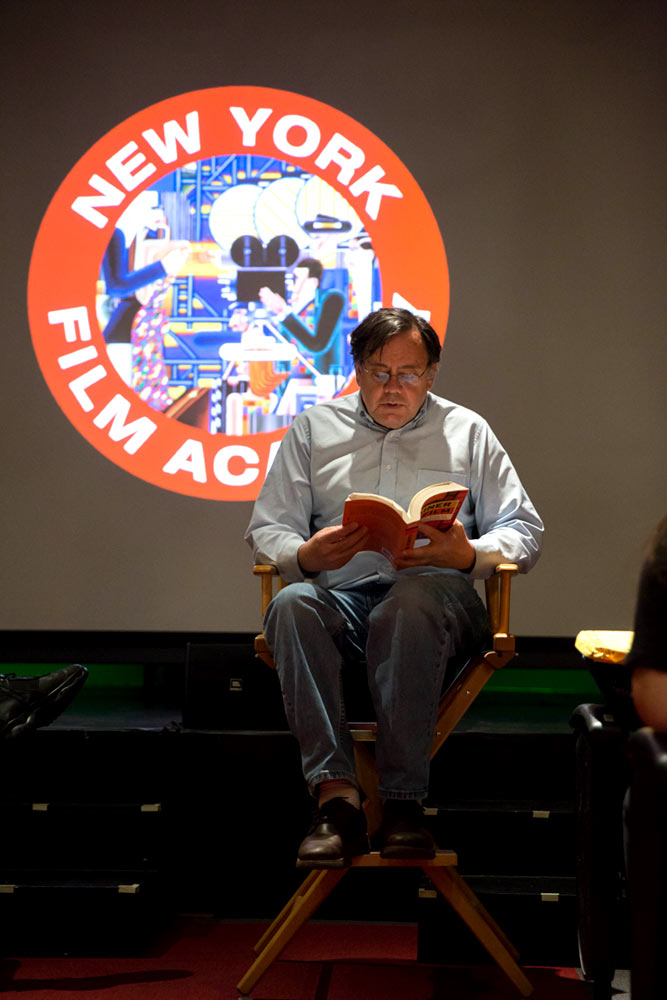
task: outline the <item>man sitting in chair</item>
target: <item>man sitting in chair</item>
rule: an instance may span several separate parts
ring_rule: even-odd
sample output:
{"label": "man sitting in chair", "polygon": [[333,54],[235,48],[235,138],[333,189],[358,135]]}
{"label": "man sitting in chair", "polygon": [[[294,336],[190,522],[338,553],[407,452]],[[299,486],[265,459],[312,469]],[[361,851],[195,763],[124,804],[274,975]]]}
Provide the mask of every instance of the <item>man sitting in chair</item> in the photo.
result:
{"label": "man sitting in chair", "polygon": [[[290,586],[279,591],[265,615],[265,636],[279,675],[288,722],[299,743],[304,775],[318,807],[297,855],[299,867],[344,867],[369,848],[342,693],[342,662],[364,662],[377,722],[376,757],[383,810],[381,854],[388,858],[430,858],[436,847],[424,822],[421,801],[428,793],[430,748],[445,671],[450,657],[477,652],[488,633],[488,617],[472,581],[490,576],[499,562],[515,562],[525,573],[538,559],[543,525],[502,446],[480,415],[429,392],[438,369],[441,346],[436,333],[427,321],[403,309],[385,308],[370,314],[351,335],[351,346],[359,392],[311,407],[296,418],[286,434],[255,505],[246,538],[252,544],[256,563],[273,563]],[[402,552],[394,569],[386,557],[366,549],[367,529],[354,524],[341,525],[344,502],[350,491],[380,493],[407,508],[412,495],[423,486],[450,480],[470,489],[458,519],[446,534],[422,525],[428,544]]]}

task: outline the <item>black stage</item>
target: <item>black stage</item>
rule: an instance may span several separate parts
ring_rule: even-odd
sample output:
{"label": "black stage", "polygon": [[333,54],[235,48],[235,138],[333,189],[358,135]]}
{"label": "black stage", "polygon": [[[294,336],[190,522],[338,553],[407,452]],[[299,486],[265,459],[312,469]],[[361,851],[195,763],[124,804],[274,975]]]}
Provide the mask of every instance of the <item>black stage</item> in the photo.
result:
{"label": "black stage", "polygon": [[[2,745],[5,768],[0,804],[7,847],[0,872],[0,911],[14,947],[77,951],[138,947],[147,929],[182,912],[209,913],[227,919],[273,918],[299,882],[293,857],[309,818],[310,804],[301,776],[296,745],[285,724],[276,676],[252,655],[252,635],[4,633],[5,672],[43,673],[62,663],[79,662],[89,667],[90,677],[72,705],[53,725]],[[576,706],[599,696],[571,639],[518,639],[519,657],[488,684],[433,762],[427,810],[439,845],[459,852],[459,869],[520,949],[523,962],[577,965],[576,915],[575,738],[568,719]],[[447,961],[443,947],[461,960],[481,958],[465,927],[450,926],[451,915],[413,871],[358,871],[350,874],[322,908],[320,919],[415,921],[418,925],[421,958]]]}

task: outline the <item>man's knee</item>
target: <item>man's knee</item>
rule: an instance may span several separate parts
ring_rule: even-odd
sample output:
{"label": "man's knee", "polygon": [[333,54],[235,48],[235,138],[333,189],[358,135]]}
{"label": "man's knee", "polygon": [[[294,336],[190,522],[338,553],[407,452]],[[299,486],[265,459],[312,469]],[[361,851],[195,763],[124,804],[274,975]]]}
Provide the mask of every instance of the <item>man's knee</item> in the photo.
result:
{"label": "man's knee", "polygon": [[283,588],[277,593],[267,608],[264,621],[265,632],[270,643],[275,635],[291,630],[297,634],[313,636],[320,630],[333,634],[341,628],[341,616],[327,601],[319,588],[308,582],[297,582]]}
{"label": "man's knee", "polygon": [[298,619],[302,608],[308,606],[312,585],[304,583],[294,583],[279,590],[271,601],[265,614],[264,623],[265,629],[269,629],[273,623],[279,620],[283,622]]}

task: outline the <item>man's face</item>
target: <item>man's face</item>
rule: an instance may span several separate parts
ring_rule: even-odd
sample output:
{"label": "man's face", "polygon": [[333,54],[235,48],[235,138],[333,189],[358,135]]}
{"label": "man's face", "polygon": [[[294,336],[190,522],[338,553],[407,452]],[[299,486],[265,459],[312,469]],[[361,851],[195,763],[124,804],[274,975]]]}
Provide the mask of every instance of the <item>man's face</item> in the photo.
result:
{"label": "man's face", "polygon": [[[382,426],[393,429],[399,428],[410,422],[419,411],[433,382],[438,366],[428,366],[428,355],[420,333],[415,329],[408,332],[391,337],[381,349],[368,357],[355,370],[365,408],[376,422]],[[411,385],[403,384],[395,377],[399,374],[422,375]],[[379,384],[372,374],[388,372],[392,375],[385,384]]]}
{"label": "man's face", "polygon": [[308,267],[296,267],[293,271],[293,278],[292,291],[291,295],[293,299],[297,299],[307,281],[310,276],[310,272]]}

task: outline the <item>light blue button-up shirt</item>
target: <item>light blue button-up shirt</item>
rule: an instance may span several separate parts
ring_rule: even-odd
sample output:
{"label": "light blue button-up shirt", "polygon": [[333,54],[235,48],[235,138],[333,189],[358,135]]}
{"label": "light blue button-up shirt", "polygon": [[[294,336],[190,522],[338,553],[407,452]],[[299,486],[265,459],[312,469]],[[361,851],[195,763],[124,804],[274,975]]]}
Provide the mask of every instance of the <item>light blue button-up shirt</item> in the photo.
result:
{"label": "light blue button-up shirt", "polygon": [[[423,487],[450,479],[470,489],[459,516],[477,555],[472,578],[487,578],[499,562],[515,562],[525,573],[538,559],[544,527],[507,455],[486,421],[473,411],[428,392],[422,409],[408,424],[395,430],[380,426],[366,412],[359,392],[311,407],[295,418],[283,440],[256,503],[245,539],[252,545],[256,563],[275,563],[286,582],[305,579],[297,558],[298,548],[319,529],[341,523],[344,501],[350,492],[371,492],[391,498],[407,509],[413,494]],[[313,579],[323,587],[348,589],[372,580],[391,583],[401,573],[424,572],[422,567],[396,571],[380,553],[363,551],[354,556],[343,568],[320,573]]]}

